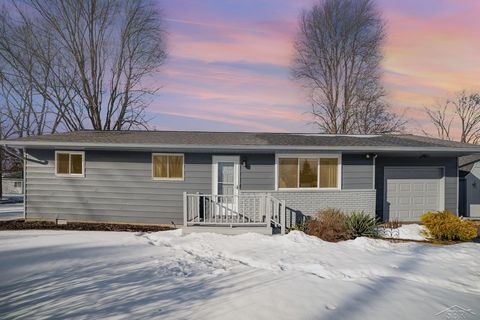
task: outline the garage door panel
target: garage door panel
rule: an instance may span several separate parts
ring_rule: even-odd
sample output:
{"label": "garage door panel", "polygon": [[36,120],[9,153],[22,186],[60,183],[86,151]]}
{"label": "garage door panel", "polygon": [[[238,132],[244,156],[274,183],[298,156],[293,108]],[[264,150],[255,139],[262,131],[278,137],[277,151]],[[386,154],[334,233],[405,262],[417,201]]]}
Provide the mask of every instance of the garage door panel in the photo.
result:
{"label": "garage door panel", "polygon": [[413,191],[416,192],[424,192],[425,189],[425,185],[422,183],[417,183],[413,184]]}
{"label": "garage door panel", "polygon": [[398,168],[390,168],[386,167],[384,172],[385,176],[386,191],[385,216],[391,219],[397,219],[407,221],[419,220],[420,216],[427,211],[436,210],[440,210],[443,206],[441,202],[443,198],[442,193],[444,192],[442,183],[443,173],[443,168],[433,167],[412,168],[408,167]]}
{"label": "garage door panel", "polygon": [[410,214],[410,218],[414,220],[419,219],[424,212],[421,210],[412,210]]}
{"label": "garage door panel", "polygon": [[395,184],[389,184],[387,187],[387,191],[392,192],[396,192],[397,190],[397,185]]}
{"label": "garage door panel", "polygon": [[411,203],[411,199],[410,197],[406,197],[402,196],[404,197],[399,197],[398,200],[398,204],[401,205],[410,205]]}
{"label": "garage door panel", "polygon": [[416,196],[418,197],[413,197],[413,204],[416,205],[424,205],[425,203],[425,198],[421,197]]}
{"label": "garage door panel", "polygon": [[391,205],[397,205],[398,203],[397,198],[390,198],[392,199],[387,199],[387,202]]}
{"label": "garage door panel", "polygon": [[435,206],[439,201],[439,198],[437,197],[427,197],[426,200],[426,204],[431,207],[431,206]]}

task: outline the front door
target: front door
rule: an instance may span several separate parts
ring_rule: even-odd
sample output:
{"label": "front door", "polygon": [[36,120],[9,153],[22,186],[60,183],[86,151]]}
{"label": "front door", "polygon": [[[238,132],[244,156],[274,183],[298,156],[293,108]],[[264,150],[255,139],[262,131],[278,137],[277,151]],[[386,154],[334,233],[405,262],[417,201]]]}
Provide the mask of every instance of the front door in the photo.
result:
{"label": "front door", "polygon": [[235,215],[238,207],[238,199],[240,175],[239,156],[213,156],[213,166],[212,171],[213,175],[212,179],[213,183],[212,188],[212,193],[220,205],[217,207],[216,214],[231,216],[229,215]]}

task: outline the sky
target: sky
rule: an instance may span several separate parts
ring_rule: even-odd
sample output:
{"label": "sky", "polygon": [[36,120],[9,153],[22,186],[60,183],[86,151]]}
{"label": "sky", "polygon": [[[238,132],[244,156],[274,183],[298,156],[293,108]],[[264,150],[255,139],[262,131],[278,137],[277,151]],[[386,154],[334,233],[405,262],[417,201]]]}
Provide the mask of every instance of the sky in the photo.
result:
{"label": "sky", "polygon": [[[305,92],[291,78],[289,69],[293,54],[293,41],[297,31],[298,19],[300,12],[311,7],[315,0],[157,0],[165,21],[169,56],[159,73],[149,79],[154,84],[162,88],[152,100],[149,109],[153,127],[160,130],[262,131],[281,132],[314,132],[318,129],[311,124],[310,105]],[[423,108],[464,89],[473,90],[480,88],[480,0],[378,0],[377,3],[387,24],[387,40],[384,47],[383,80],[393,110],[405,116],[409,120],[407,130],[412,133],[433,132]]]}

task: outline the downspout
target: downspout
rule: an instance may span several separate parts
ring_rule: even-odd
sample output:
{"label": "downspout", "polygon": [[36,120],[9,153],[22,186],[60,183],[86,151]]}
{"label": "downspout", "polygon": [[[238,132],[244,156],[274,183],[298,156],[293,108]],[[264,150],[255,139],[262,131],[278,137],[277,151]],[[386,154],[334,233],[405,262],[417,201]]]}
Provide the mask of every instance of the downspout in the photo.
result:
{"label": "downspout", "polygon": [[27,164],[26,148],[24,146],[23,149],[23,156],[24,154],[23,161],[23,185],[22,183],[23,191],[23,217],[25,221],[26,219],[26,206],[27,194],[26,189],[27,191],[26,184]]}
{"label": "downspout", "polygon": [[375,191],[376,189],[375,181],[376,177],[376,159],[378,155],[379,154],[374,154],[372,160],[372,178],[373,176],[372,187]]}

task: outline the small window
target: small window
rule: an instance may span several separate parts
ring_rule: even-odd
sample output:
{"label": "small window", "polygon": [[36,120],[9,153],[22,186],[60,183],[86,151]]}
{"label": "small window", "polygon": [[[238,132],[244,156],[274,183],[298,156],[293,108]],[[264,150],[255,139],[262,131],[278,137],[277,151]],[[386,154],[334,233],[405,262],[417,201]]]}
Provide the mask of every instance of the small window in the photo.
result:
{"label": "small window", "polygon": [[152,170],[153,178],[157,180],[184,180],[184,154],[152,154]]}
{"label": "small window", "polygon": [[84,176],[84,152],[72,152],[56,151],[56,175],[63,176]]}
{"label": "small window", "polygon": [[20,181],[15,181],[14,184],[14,188],[21,188],[22,184]]}

